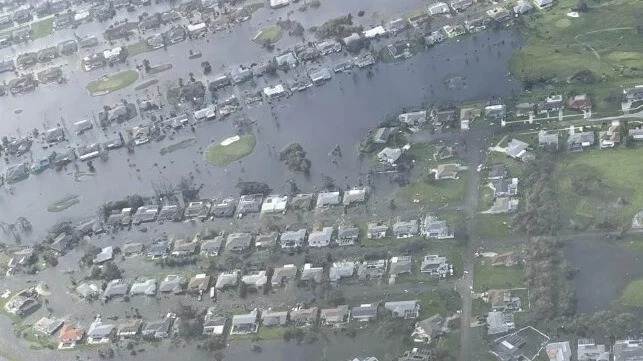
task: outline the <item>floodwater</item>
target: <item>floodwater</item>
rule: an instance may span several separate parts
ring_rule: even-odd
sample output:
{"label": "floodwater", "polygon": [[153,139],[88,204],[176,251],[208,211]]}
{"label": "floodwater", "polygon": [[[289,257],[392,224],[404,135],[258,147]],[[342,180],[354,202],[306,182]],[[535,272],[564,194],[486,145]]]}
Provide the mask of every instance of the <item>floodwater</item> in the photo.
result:
{"label": "floodwater", "polygon": [[[73,179],[74,165],[59,173],[49,170],[12,186],[13,195],[5,188],[0,194],[0,220],[13,223],[18,216],[24,215],[34,223],[33,241],[38,241],[44,230],[62,219],[75,219],[93,214],[101,202],[121,198],[129,194],[153,194],[152,183],[177,183],[182,176],[193,174],[196,184],[204,184],[202,195],[215,197],[233,194],[237,179],[265,181],[277,192],[286,180],[294,178],[301,190],[311,190],[321,183],[321,174],[331,175],[339,186],[354,185],[367,171],[367,160],[360,160],[355,149],[361,138],[388,115],[394,115],[406,107],[464,101],[485,101],[495,97],[507,97],[516,86],[507,75],[507,62],[512,52],[520,43],[520,38],[513,29],[485,32],[441,45],[401,63],[376,65],[370,78],[366,71],[354,70],[354,74],[335,75],[328,83],[271,104],[260,105],[243,111],[247,117],[256,122],[257,146],[253,154],[225,168],[212,167],[205,163],[200,153],[211,141],[223,139],[235,133],[230,120],[216,121],[200,125],[195,135],[185,129],[176,139],[197,136],[196,145],[161,156],[159,152],[161,145],[152,142],[137,148],[133,155],[122,149],[110,152],[108,162],[95,160],[96,175],[77,182]],[[45,122],[50,127],[62,122],[68,126],[80,119],[89,118],[105,104],[113,104],[126,94],[126,90],[102,97],[89,97],[83,88],[87,81],[99,76],[100,72],[76,73],[69,83],[55,88],[40,87],[33,93],[0,99],[0,131],[24,134],[35,127],[42,129]],[[302,144],[312,162],[311,176],[307,177],[291,173],[277,160],[276,153],[289,142],[298,142]],[[198,62],[191,62],[186,55],[172,59],[175,69],[161,74],[174,79],[200,67]],[[81,195],[80,203],[60,213],[47,213],[47,205],[71,194]],[[111,127],[107,132],[94,128],[92,133],[73,138],[70,145],[104,140],[114,135]],[[454,89],[445,85],[444,80],[454,76],[467,78],[467,86]],[[336,144],[341,147],[343,155],[335,165],[328,155]],[[50,150],[41,150],[36,142],[32,148],[33,160],[48,154]],[[203,59],[215,58],[213,49],[206,48]],[[141,118],[135,118],[127,126],[142,124]],[[163,50],[145,56],[164,56]],[[79,163],[79,169],[86,170],[86,164]],[[22,113],[14,114],[13,109],[23,109]],[[177,141],[166,140],[163,146]],[[131,102],[136,99],[128,95]]]}
{"label": "floodwater", "polygon": [[643,263],[641,259],[643,254],[629,250],[600,236],[592,236],[584,238],[565,241],[564,251],[566,260],[570,266],[580,270],[570,282],[577,295],[577,312],[582,313],[590,313],[608,308],[611,303],[618,300],[627,284],[631,281],[643,277]]}

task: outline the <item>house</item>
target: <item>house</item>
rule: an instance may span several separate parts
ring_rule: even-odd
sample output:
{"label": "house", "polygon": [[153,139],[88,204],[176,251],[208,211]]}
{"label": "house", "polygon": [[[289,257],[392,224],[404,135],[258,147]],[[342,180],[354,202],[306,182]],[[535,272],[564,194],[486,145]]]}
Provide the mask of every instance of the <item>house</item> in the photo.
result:
{"label": "house", "polygon": [[484,212],[491,214],[502,214],[511,213],[517,210],[518,205],[520,200],[514,198],[508,197],[497,197],[494,201],[494,203],[490,209]]}
{"label": "house", "polygon": [[90,326],[87,332],[87,344],[102,344],[110,342],[115,329],[115,325],[111,324],[103,323],[98,317]]}
{"label": "house", "polygon": [[148,222],[152,222],[155,221],[159,213],[159,207],[156,205],[149,205],[145,206],[142,206],[137,209],[133,217],[133,224],[137,225]]}
{"label": "house", "polygon": [[240,67],[236,67],[231,70],[230,75],[234,84],[241,84],[253,78],[253,73],[251,69],[238,66]]}
{"label": "house", "polygon": [[342,41],[343,42],[345,46],[349,47],[352,44],[360,42],[362,39],[361,35],[357,33],[353,33],[348,36],[343,38]]}
{"label": "house", "polygon": [[516,328],[515,326],[513,313],[509,312],[496,311],[488,312],[487,319],[488,329],[487,331],[488,335],[495,335],[507,333]]}
{"label": "house", "polygon": [[73,349],[76,343],[82,340],[85,334],[85,330],[78,326],[70,324],[64,324],[58,336],[59,345],[57,349]]}
{"label": "house", "polygon": [[258,250],[269,250],[274,248],[277,244],[279,236],[278,232],[269,232],[271,233],[260,234],[255,237],[255,248]]}
{"label": "house", "polygon": [[259,325],[258,320],[258,310],[254,309],[253,311],[247,314],[235,315],[232,317],[230,335],[238,334],[247,334],[256,333],[258,329]]}
{"label": "house", "polygon": [[210,105],[195,111],[193,114],[196,121],[198,122],[203,121],[207,121],[212,120],[216,118],[217,107],[214,103]]}
{"label": "house", "polygon": [[116,280],[109,281],[103,293],[103,298],[106,300],[116,297],[121,297],[126,295],[128,291],[129,287],[129,283],[125,280],[119,279],[114,279]]}
{"label": "house", "polygon": [[142,324],[142,320],[138,319],[131,319],[121,323],[117,326],[117,330],[116,334],[119,339],[122,340],[133,338],[135,338],[140,332]]}
{"label": "house", "polygon": [[408,221],[399,221],[392,225],[392,231],[395,237],[399,239],[413,237],[419,233],[419,228],[417,220],[412,220]]}
{"label": "house", "polygon": [[486,11],[486,13],[490,18],[498,23],[505,22],[503,21],[507,21],[510,19],[512,14],[508,10],[501,6],[497,6],[493,8]]}
{"label": "house", "polygon": [[333,227],[324,227],[320,230],[311,232],[308,237],[308,244],[310,247],[314,247],[318,248],[325,247],[330,245],[332,235],[334,231]]}
{"label": "house", "polygon": [[265,199],[261,207],[261,213],[285,213],[287,206],[288,200],[288,196],[270,195],[265,198]]}
{"label": "house", "polygon": [[409,22],[413,28],[418,28],[423,25],[427,23],[429,21],[429,17],[427,13],[423,12],[422,12],[418,14],[410,17],[408,19]]}
{"label": "house", "polygon": [[398,116],[398,120],[399,122],[408,126],[417,126],[426,123],[427,119],[427,111],[423,111],[411,112],[407,113],[403,113]]}
{"label": "house", "polygon": [[387,27],[387,31],[393,35],[395,35],[400,32],[405,30],[409,27],[409,23],[408,20],[402,18],[398,18],[389,22]]}
{"label": "house", "polygon": [[458,179],[457,173],[464,168],[459,164],[440,164],[435,169],[431,170],[434,174],[436,180],[451,179]]}
{"label": "house", "polygon": [[438,2],[433,4],[428,5],[427,10],[430,16],[432,16],[444,14],[448,14],[450,11],[449,6],[445,3],[442,2]]}
{"label": "house", "polygon": [[515,252],[505,252],[495,256],[492,260],[492,266],[494,267],[498,267],[502,266],[507,267],[512,267],[518,264],[518,257]]}
{"label": "house", "polygon": [[169,337],[174,320],[174,316],[173,318],[170,313],[167,316],[160,320],[153,321],[146,323],[141,332],[142,336],[147,339],[161,339]]}
{"label": "house", "polygon": [[320,192],[318,195],[316,205],[317,208],[321,208],[340,204],[341,200],[340,192],[336,191],[334,192]]}
{"label": "house", "polygon": [[289,204],[290,208],[294,209],[305,210],[310,210],[312,206],[314,194],[297,194],[290,200]]}
{"label": "house", "polygon": [[193,293],[197,293],[202,294],[209,290],[210,286],[210,276],[202,273],[203,274],[198,274],[192,277],[189,281],[187,291]]}
{"label": "house", "polygon": [[132,208],[124,208],[120,210],[116,210],[111,214],[110,214],[107,220],[107,224],[113,227],[122,226],[128,226],[131,222],[132,218],[131,216],[132,212]]}
{"label": "house", "polygon": [[241,195],[237,208],[237,214],[244,215],[248,213],[255,213],[260,212],[262,204],[263,196],[262,194],[254,194],[250,195]]}
{"label": "house", "polygon": [[309,77],[313,84],[318,85],[320,85],[327,81],[331,79],[331,74],[329,70],[325,68],[315,70],[309,72]]}
{"label": "house", "polygon": [[501,163],[497,164],[493,164],[490,169],[488,179],[490,180],[501,179],[506,177],[508,173],[506,165],[504,163]]}
{"label": "house", "polygon": [[586,94],[579,94],[581,95],[576,95],[569,98],[568,103],[568,107],[571,109],[583,110],[586,109],[591,109],[592,105],[591,101],[588,95]]}
{"label": "house", "polygon": [[564,108],[564,103],[562,95],[558,94],[559,95],[552,95],[547,97],[543,102],[539,103],[538,108],[538,112],[543,113],[556,112]]}
{"label": "house", "polygon": [[391,316],[394,318],[415,319],[419,316],[420,306],[418,300],[411,300],[407,301],[401,301],[387,302],[383,305],[385,309],[391,312]]}
{"label": "house", "polygon": [[164,293],[180,294],[184,292],[184,289],[187,282],[185,277],[181,275],[167,275],[160,284],[159,288],[159,292]]}
{"label": "house", "polygon": [[340,305],[334,308],[322,309],[320,313],[320,322],[325,325],[339,326],[347,322],[349,318],[350,314],[348,305]]}
{"label": "house", "polygon": [[323,276],[323,267],[315,267],[310,263],[305,263],[301,271],[301,281],[306,282],[310,282],[321,283]]}
{"label": "house", "polygon": [[639,128],[633,128],[628,130],[628,136],[632,138],[634,140],[643,140],[643,129]]}
{"label": "house", "polygon": [[434,216],[428,215],[424,219],[422,233],[425,238],[445,239],[449,239],[454,238],[454,233],[453,228],[448,225],[447,221],[441,220]]}
{"label": "house", "polygon": [[223,244],[224,238],[223,236],[217,236],[213,239],[207,240],[202,243],[200,249],[200,254],[209,257],[218,256],[220,252],[221,246]]}
{"label": "house", "polygon": [[257,290],[262,290],[268,282],[268,279],[266,275],[266,271],[262,270],[245,275],[241,277],[241,282],[248,287]]}
{"label": "house", "polygon": [[289,314],[288,311],[275,311],[267,310],[261,312],[261,316],[262,326],[266,327],[273,326],[284,326],[288,322],[288,318]]}
{"label": "house", "polygon": [[488,184],[494,193],[494,197],[503,197],[516,195],[518,192],[518,178],[511,178],[509,179],[505,178],[493,180]]}
{"label": "house", "polygon": [[548,357],[550,361],[571,361],[572,352],[571,351],[570,345],[568,341],[560,342],[548,343],[545,348]]}
{"label": "house", "polygon": [[317,324],[319,315],[319,307],[311,307],[309,308],[299,308],[293,309],[290,313],[290,322],[296,326],[314,326]]}
{"label": "house", "polygon": [[427,255],[423,258],[420,269],[420,272],[427,273],[432,276],[435,276],[444,278],[449,272],[449,265],[446,257],[441,256],[437,255]]}
{"label": "house", "polygon": [[147,249],[146,255],[151,258],[154,259],[161,258],[166,257],[169,251],[169,241],[160,240],[152,243]]}
{"label": "house", "polygon": [[193,239],[192,241],[184,239],[178,239],[173,242],[173,247],[171,253],[172,256],[179,257],[183,257],[191,255],[195,253],[198,243],[197,239]]}
{"label": "house", "polygon": [[372,279],[381,278],[385,272],[386,273],[388,264],[386,259],[382,259],[378,260],[373,260],[363,261],[358,267],[357,275],[359,279]]}
{"label": "house", "polygon": [[278,67],[283,68],[294,68],[298,65],[298,61],[294,53],[293,52],[290,52],[274,57]]}
{"label": "house", "polygon": [[522,159],[527,153],[527,149],[529,148],[529,144],[517,139],[511,139],[507,145],[505,149],[505,154],[510,157],[516,159]]}
{"label": "house", "polygon": [[156,279],[151,278],[147,279],[142,279],[137,281],[133,283],[130,289],[130,295],[133,296],[138,295],[155,296],[157,289],[157,283]]}
{"label": "house", "polygon": [[620,123],[617,119],[616,121],[612,121],[612,123],[608,130],[599,132],[599,146],[601,149],[606,148],[612,148],[620,143],[621,139],[621,127]]}
{"label": "house", "polygon": [[488,301],[491,305],[492,311],[517,311],[521,309],[521,302],[519,297],[512,296],[510,290],[489,290],[487,293],[487,297]]}
{"label": "house", "polygon": [[412,273],[412,256],[392,256],[389,262],[389,268],[388,272],[393,278],[401,274]]}
{"label": "house", "polygon": [[[593,145],[595,141],[595,135],[593,131],[587,131],[585,132],[580,132],[576,133],[576,132],[570,134],[567,140],[567,147],[570,152],[576,152],[581,151],[585,148]],[[606,142],[606,146],[608,146]]]}
{"label": "house", "polygon": [[170,29],[164,33],[164,37],[167,39],[169,44],[175,44],[181,42],[185,40],[187,36],[187,33],[185,28],[180,26],[175,26]]}
{"label": "house", "polygon": [[534,8],[525,0],[519,0],[516,5],[516,6],[513,7],[513,10],[514,14],[524,14],[532,10]]}
{"label": "house", "polygon": [[486,106],[484,110],[486,119],[491,120],[497,121],[500,120],[504,120],[506,117],[506,105],[502,104],[498,104],[496,105],[492,105]]}
{"label": "house", "polygon": [[378,144],[385,144],[388,142],[392,129],[393,128],[386,127],[382,127],[381,129],[380,127],[372,137],[373,143]]}
{"label": "house", "polygon": [[558,133],[546,133],[548,132],[544,130],[540,130],[538,134],[538,138],[539,146],[544,147],[551,147],[555,149],[558,149],[558,142],[559,140]]}
{"label": "house", "polygon": [[577,356],[577,361],[610,361],[610,352],[606,349],[605,345],[598,344],[598,346],[593,339],[578,339]]}
{"label": "house", "polygon": [[623,93],[628,102],[634,102],[643,100],[643,85],[638,85],[631,88],[627,88],[623,90]]}
{"label": "house", "polygon": [[193,201],[188,204],[184,211],[184,218],[188,219],[193,218],[205,219],[208,215],[211,207],[211,202],[207,201]]}
{"label": "house", "polygon": [[284,249],[294,248],[303,246],[305,242],[307,234],[307,229],[300,229],[296,231],[287,231],[281,234],[280,241],[281,248]]}
{"label": "house", "polygon": [[227,236],[226,242],[225,249],[232,252],[242,252],[250,248],[252,240],[252,235],[249,233],[233,233]]}
{"label": "house", "polygon": [[441,31],[432,31],[431,34],[425,37],[425,42],[428,48],[429,47],[443,42],[446,40],[445,37]]}
{"label": "house", "polygon": [[643,358],[643,339],[632,339],[630,340],[616,340],[613,346],[613,351],[614,361],[635,361],[639,360]]}
{"label": "house", "polygon": [[450,3],[452,9],[457,12],[461,12],[473,5],[473,0],[455,0]]}
{"label": "house", "polygon": [[384,149],[380,151],[377,155],[378,160],[383,163],[387,164],[394,165],[397,161],[402,155],[403,153],[402,149],[398,148],[393,148],[385,147]]}
{"label": "house", "polygon": [[298,271],[297,267],[293,264],[287,264],[283,266],[275,268],[271,279],[271,283],[273,287],[279,287],[295,279]]}
{"label": "house", "polygon": [[226,316],[218,315],[215,307],[210,307],[204,317],[203,328],[203,335],[223,335],[227,322]]}
{"label": "house", "polygon": [[315,45],[318,51],[323,55],[327,55],[332,53],[339,52],[341,51],[342,47],[340,43],[336,41],[331,39],[332,40],[327,40],[320,42]]}
{"label": "house", "polygon": [[45,139],[48,143],[53,144],[60,142],[64,140],[65,140],[65,133],[63,128],[58,127],[47,130],[45,133]]}
{"label": "house", "polygon": [[76,289],[76,291],[82,298],[87,299],[93,299],[99,296],[99,287],[94,284],[85,283],[81,283]]}
{"label": "house", "polygon": [[377,317],[378,308],[376,304],[362,304],[362,305],[354,307],[351,310],[350,316],[352,320],[363,322],[368,322],[376,319]]}
{"label": "house", "polygon": [[331,282],[337,282],[344,278],[349,278],[354,276],[356,269],[356,263],[351,261],[341,261],[337,262],[333,262],[329,270],[329,278]]}
{"label": "house", "polygon": [[440,336],[444,334],[448,331],[445,318],[439,314],[435,314],[435,315],[416,323],[414,330],[411,335],[414,342],[419,343],[424,343],[429,344],[435,339]]}
{"label": "house", "polygon": [[369,223],[367,227],[367,238],[370,239],[381,239],[386,237],[388,230],[389,227],[387,225],[380,223]]}
{"label": "house", "polygon": [[353,188],[349,190],[344,192],[343,199],[343,204],[346,206],[356,203],[361,203],[365,202],[368,190],[367,187],[363,187],[359,188]]}
{"label": "house", "polygon": [[337,235],[336,239],[336,243],[340,246],[349,246],[355,244],[359,238],[359,228],[353,226],[349,226],[343,225],[339,226]]}
{"label": "house", "polygon": [[74,239],[72,235],[65,233],[67,232],[62,232],[55,237],[50,247],[51,249],[60,254],[64,253],[70,248],[71,244]]}
{"label": "house", "polygon": [[412,350],[408,350],[404,352],[402,356],[398,358],[398,361],[430,361],[432,356],[432,351],[429,349],[423,349],[413,348]]}
{"label": "house", "polygon": [[437,127],[448,126],[454,124],[457,118],[456,109],[446,109],[442,110],[432,110],[431,115],[433,125]]}
{"label": "house", "polygon": [[409,58],[413,55],[411,51],[411,47],[410,43],[402,41],[396,41],[396,42],[387,46],[387,48],[389,55],[392,59],[404,59]]}
{"label": "house", "polygon": [[228,271],[222,273],[218,276],[214,287],[218,290],[222,290],[229,287],[232,288],[237,286],[240,272],[239,270],[234,270]]}
{"label": "house", "polygon": [[93,262],[93,264],[100,264],[113,259],[113,247],[111,246],[107,246],[109,247],[105,247],[94,257]]}
{"label": "house", "polygon": [[380,25],[363,31],[362,34],[364,38],[368,39],[372,39],[380,37],[385,36],[387,33],[386,29],[382,26]]}
{"label": "house", "polygon": [[207,32],[207,26],[205,23],[201,22],[202,23],[194,24],[188,24],[186,28],[187,32],[188,33],[190,38],[194,39],[195,38],[199,38],[205,36]]}
{"label": "house", "polygon": [[45,335],[51,335],[55,333],[60,328],[61,328],[64,322],[62,319],[51,318],[45,317],[41,317],[33,326],[33,330],[38,333]]}
{"label": "house", "polygon": [[268,100],[278,99],[279,98],[286,95],[286,91],[283,85],[281,84],[277,84],[277,85],[265,87],[263,90],[263,93]]}
{"label": "house", "polygon": [[553,6],[553,0],[534,0],[534,3],[537,8],[542,10],[543,9]]}
{"label": "house", "polygon": [[288,0],[271,0],[269,1],[271,9],[275,9],[287,6],[291,2]]}
{"label": "house", "polygon": [[516,105],[515,110],[515,115],[518,117],[527,117],[534,114],[536,108],[536,104],[527,102],[525,103],[520,103]]}
{"label": "house", "polygon": [[232,217],[236,210],[236,202],[234,198],[226,198],[220,202],[213,204],[210,210],[210,215],[219,218],[225,218]]}

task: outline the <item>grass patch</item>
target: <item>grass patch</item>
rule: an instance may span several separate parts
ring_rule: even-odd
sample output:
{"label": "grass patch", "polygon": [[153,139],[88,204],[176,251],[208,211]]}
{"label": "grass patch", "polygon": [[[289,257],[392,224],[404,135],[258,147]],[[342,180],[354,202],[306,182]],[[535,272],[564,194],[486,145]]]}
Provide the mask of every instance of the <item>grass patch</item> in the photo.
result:
{"label": "grass patch", "polygon": [[568,216],[583,226],[595,226],[606,229],[614,229],[620,227],[629,227],[634,215],[643,208],[643,193],[637,192],[643,172],[643,167],[640,160],[643,155],[643,148],[619,148],[615,150],[600,150],[596,149],[568,157],[558,165],[553,177],[556,181],[556,190],[559,196],[560,203]]}
{"label": "grass patch", "polygon": [[[505,164],[507,171],[509,177],[519,177],[523,174],[525,167],[525,163],[521,162],[509,157],[504,154],[499,152],[491,151],[487,158],[487,167],[491,167],[491,165],[496,164]],[[484,173],[482,175],[485,180],[488,175],[488,170],[483,170]]]}
{"label": "grass patch", "polygon": [[283,34],[283,30],[278,26],[274,25],[270,25],[261,29],[255,36],[252,41],[258,44],[271,44],[276,42],[282,38]]}
{"label": "grass patch", "polygon": [[411,204],[415,203],[419,206],[430,204],[434,205],[439,204],[443,204],[456,203],[462,201],[466,192],[466,179],[461,178],[453,180],[443,180],[430,183],[422,181],[417,181],[399,189],[395,194],[396,201]]}
{"label": "grass patch", "polygon": [[157,66],[150,68],[150,69],[147,74],[155,75],[153,74],[158,74],[165,71],[169,70],[173,68],[173,65],[171,64],[165,64]]}
{"label": "grass patch", "polygon": [[53,17],[45,19],[31,24],[32,34],[32,40],[33,40],[47,36],[53,33],[53,25],[54,19]]}
{"label": "grass patch", "polygon": [[48,212],[60,212],[67,209],[80,202],[80,197],[77,195],[71,195],[50,204],[47,208]]}
{"label": "grass patch", "polygon": [[256,144],[256,137],[252,134],[247,134],[243,135],[240,135],[238,140],[226,145],[222,145],[220,140],[209,145],[204,154],[205,160],[209,163],[216,166],[224,166],[242,158],[252,153]]}
{"label": "grass patch", "polygon": [[134,88],[135,90],[136,91],[143,90],[149,87],[158,83],[160,81],[157,79],[153,79],[138,85]]}
{"label": "grass patch", "polygon": [[149,45],[147,41],[143,40],[140,41],[126,46],[127,52],[129,56],[133,56],[148,52],[155,50],[153,47]]}
{"label": "grass patch", "polygon": [[247,11],[250,15],[251,14],[255,12],[264,7],[265,7],[265,4],[263,2],[260,2],[256,3],[248,4],[243,6],[243,10]]}
{"label": "grass patch", "polygon": [[481,258],[476,260],[474,267],[474,290],[479,292],[480,291],[491,289],[507,289],[519,287],[525,287],[522,278],[522,270],[520,266],[506,267],[493,267],[490,258]]}
{"label": "grass patch", "polygon": [[497,241],[510,239],[513,235],[509,227],[511,220],[511,215],[503,214],[478,214],[478,232],[480,236],[485,239],[495,240]]}
{"label": "grass patch", "polygon": [[139,75],[137,71],[133,70],[126,70],[121,72],[109,75],[93,81],[88,84],[85,88],[91,93],[108,93],[116,91],[126,87],[134,83],[138,79]]}
{"label": "grass patch", "polygon": [[627,305],[640,307],[643,306],[643,279],[640,279],[629,282],[624,290],[622,295],[620,299],[621,303]]}
{"label": "grass patch", "polygon": [[[426,318],[438,313],[445,317],[455,314],[457,311],[461,309],[462,303],[460,295],[455,291],[447,289],[438,289],[433,292],[419,295],[418,300],[420,304],[420,319]],[[406,298],[409,299],[410,295]]]}
{"label": "grass patch", "polygon": [[160,150],[160,154],[162,155],[173,152],[177,150],[188,148],[196,142],[196,138],[191,138],[187,139],[184,139],[165,147],[161,148]]}
{"label": "grass patch", "polygon": [[258,332],[258,337],[262,340],[283,340],[283,334],[289,329],[286,327],[273,326],[267,327],[261,326]]}
{"label": "grass patch", "polygon": [[[510,66],[512,73],[519,77],[536,78],[541,77],[557,79],[556,86],[567,91],[580,91],[590,90],[591,94],[601,99],[593,103],[599,110],[610,110],[613,106],[602,100],[613,88],[638,82],[643,78],[643,43],[634,29],[639,23],[635,9],[641,4],[636,0],[618,0],[593,6],[594,2],[587,12],[581,13],[579,18],[571,19],[565,15],[577,2],[576,0],[560,0],[552,8],[545,11],[536,11],[521,20],[523,32],[527,39],[527,44],[521,47],[510,60]],[[567,84],[566,80],[581,70],[588,70],[594,73],[597,79],[593,84]],[[553,90],[542,88],[543,94]]]}

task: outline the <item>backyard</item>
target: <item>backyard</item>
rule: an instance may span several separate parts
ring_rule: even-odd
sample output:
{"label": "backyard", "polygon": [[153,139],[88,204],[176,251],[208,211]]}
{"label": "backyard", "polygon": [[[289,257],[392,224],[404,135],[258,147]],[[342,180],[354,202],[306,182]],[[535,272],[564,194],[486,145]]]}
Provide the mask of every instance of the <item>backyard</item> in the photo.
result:
{"label": "backyard", "polygon": [[507,289],[511,288],[524,287],[522,271],[521,267],[518,265],[510,267],[503,267],[505,266],[496,267],[492,266],[492,262],[490,258],[480,258],[476,260],[474,267],[474,290],[478,292],[490,289]]}
{"label": "backyard", "polygon": [[134,70],[127,70],[102,77],[89,83],[86,87],[89,92],[93,94],[97,94],[110,93],[126,87],[136,82],[139,76],[138,72]]}

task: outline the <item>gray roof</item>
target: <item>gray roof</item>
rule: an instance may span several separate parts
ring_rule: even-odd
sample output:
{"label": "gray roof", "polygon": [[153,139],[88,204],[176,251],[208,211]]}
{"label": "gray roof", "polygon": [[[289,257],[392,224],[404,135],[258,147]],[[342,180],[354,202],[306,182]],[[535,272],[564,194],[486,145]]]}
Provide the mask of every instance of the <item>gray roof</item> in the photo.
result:
{"label": "gray roof", "polygon": [[335,308],[323,309],[321,310],[320,317],[324,322],[333,323],[346,322],[349,312],[348,305],[340,305]]}
{"label": "gray roof", "polygon": [[513,313],[509,312],[493,311],[488,313],[487,319],[488,327],[488,334],[491,335],[499,334],[508,332],[515,328],[514,322],[514,318]]}
{"label": "gray roof", "polygon": [[643,340],[639,339],[637,340],[617,340],[614,344],[613,348],[614,356],[614,361],[639,361],[643,359]]}
{"label": "gray roof", "polygon": [[102,323],[101,321],[94,321],[90,326],[87,332],[87,336],[91,338],[103,338],[108,336],[112,333],[115,328],[115,325],[111,324]]}
{"label": "gray roof", "polygon": [[506,150],[505,148],[505,153],[509,156],[515,158],[519,156],[524,151],[530,146],[526,143],[522,141],[516,139],[512,139],[508,144]]}
{"label": "gray roof", "polygon": [[499,163],[501,164],[493,164],[489,172],[489,178],[503,178],[507,176],[507,168],[505,164],[503,163]]}
{"label": "gray roof", "polygon": [[263,194],[254,194],[252,195],[242,195],[240,198],[239,203],[237,207],[237,213],[243,213],[260,212],[263,198]]}
{"label": "gray roof", "polygon": [[253,74],[252,70],[248,68],[236,67],[232,69],[231,74],[234,83],[237,84],[242,83],[250,79],[252,79],[253,75]]}
{"label": "gray roof", "polygon": [[304,281],[309,281],[313,280],[318,283],[322,281],[323,273],[323,268],[321,267],[313,267],[312,264],[305,264],[303,268],[302,267],[301,280]]}
{"label": "gray roof", "polygon": [[276,245],[277,240],[279,236],[277,232],[269,232],[271,233],[260,234],[255,237],[255,243],[257,247],[266,248],[270,248]]}
{"label": "gray roof", "polygon": [[220,274],[217,278],[215,288],[220,289],[231,286],[236,286],[238,282],[239,276],[239,270],[235,270],[233,271],[225,272]]}
{"label": "gray roof", "polygon": [[577,144],[588,143],[591,145],[593,145],[595,141],[595,135],[593,131],[588,131],[590,132],[583,132],[571,134],[569,136],[567,142],[568,145]]}
{"label": "gray roof", "polygon": [[278,267],[274,269],[273,275],[271,281],[272,285],[280,285],[287,280],[294,279],[297,273],[297,268],[293,265],[285,265],[282,267]]}
{"label": "gray roof", "polygon": [[391,148],[387,147],[380,151],[377,156],[379,160],[383,161],[385,160],[390,163],[394,163],[400,158],[402,154],[402,150],[399,148]]}
{"label": "gray roof", "polygon": [[279,66],[288,66],[293,67],[297,65],[297,60],[293,52],[288,52],[288,53],[278,56],[275,57],[275,60]]}
{"label": "gray roof", "polygon": [[150,256],[155,256],[164,255],[168,252],[169,248],[169,242],[167,241],[156,241],[149,246],[147,250],[147,254]]}
{"label": "gray roof", "polygon": [[413,235],[418,233],[418,220],[412,220],[410,221],[399,221],[394,224],[392,228],[393,232],[396,236],[399,235]]}
{"label": "gray roof", "polygon": [[155,279],[147,279],[145,280],[137,281],[131,286],[130,293],[132,295],[143,294],[152,296],[156,294],[157,287],[157,283]]}
{"label": "gray roof", "polygon": [[541,131],[540,131],[538,135],[539,143],[541,145],[558,145],[558,133],[547,133],[547,132],[543,130]]}
{"label": "gray roof", "polygon": [[362,306],[353,307],[351,310],[351,317],[356,318],[373,318],[377,317],[377,306],[371,305],[360,305]]}
{"label": "gray roof", "polygon": [[225,248],[228,249],[246,249],[250,247],[252,239],[252,235],[249,233],[231,233],[227,238]]}
{"label": "gray roof", "polygon": [[254,324],[257,322],[257,313],[258,312],[254,311],[247,314],[234,315],[232,318],[232,325]]}
{"label": "gray roof", "polygon": [[338,233],[337,238],[340,239],[349,239],[356,240],[359,236],[359,228],[354,226],[340,226],[338,229]]}
{"label": "gray roof", "polygon": [[281,234],[280,239],[280,243],[284,246],[289,246],[302,245],[306,237],[307,231],[306,229],[300,229],[295,231],[287,231]]}
{"label": "gray roof", "polygon": [[200,249],[202,253],[217,253],[220,251],[224,238],[223,236],[218,236],[213,239],[205,241],[202,243]]}
{"label": "gray roof", "polygon": [[103,297],[108,298],[118,296],[124,296],[127,292],[129,287],[129,283],[124,280],[117,279],[109,282],[106,287],[103,293]]}
{"label": "gray roof", "polygon": [[389,275],[396,275],[404,273],[408,273],[412,272],[412,260],[411,256],[395,256],[391,258],[390,263],[389,270]]}
{"label": "gray roof", "polygon": [[344,192],[343,199],[343,204],[345,205],[349,205],[353,203],[363,202],[366,200],[367,190],[365,187],[363,188],[355,188]]}
{"label": "gray roof", "polygon": [[85,298],[93,296],[97,296],[99,292],[98,287],[94,284],[82,283],[76,288],[76,292]]}
{"label": "gray roof", "polygon": [[333,227],[323,227],[322,230],[310,232],[308,239],[309,246],[326,246],[330,244],[331,238],[333,231]]}
{"label": "gray roof", "polygon": [[419,305],[417,300],[410,300],[406,301],[399,301],[387,302],[384,304],[384,308],[392,312],[393,317],[404,317],[408,314],[414,313],[418,311]]}
{"label": "gray roof", "polygon": [[128,255],[126,254],[140,253],[143,251],[144,247],[142,243],[127,243],[122,246],[122,253]]}
{"label": "gray roof", "polygon": [[272,311],[268,310],[262,312],[261,317],[263,326],[285,325],[287,321],[288,317],[288,311]]}
{"label": "gray roof", "polygon": [[316,206],[318,207],[322,207],[332,205],[336,205],[340,203],[340,193],[338,192],[322,192],[318,194],[318,196]]}
{"label": "gray roof", "polygon": [[180,293],[184,291],[184,288],[187,282],[185,277],[178,275],[167,275],[161,283],[159,289],[160,292],[168,293],[169,292],[176,293]]}

